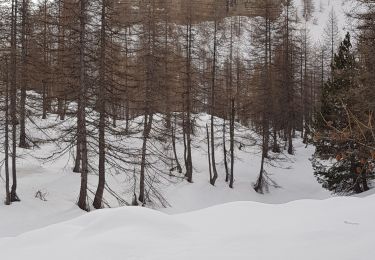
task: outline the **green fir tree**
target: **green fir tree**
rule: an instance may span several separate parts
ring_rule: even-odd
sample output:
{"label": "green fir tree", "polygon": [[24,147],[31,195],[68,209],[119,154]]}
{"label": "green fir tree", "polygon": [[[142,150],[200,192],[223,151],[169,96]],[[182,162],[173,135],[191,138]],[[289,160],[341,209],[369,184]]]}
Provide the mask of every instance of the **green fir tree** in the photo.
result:
{"label": "green fir tree", "polygon": [[[373,178],[373,172],[371,164],[361,153],[361,146],[350,136],[351,123],[347,114],[347,107],[352,107],[354,100],[350,93],[354,92],[357,87],[356,80],[358,73],[358,68],[355,57],[352,51],[352,46],[348,32],[341,43],[331,65],[332,71],[331,77],[326,83],[322,91],[322,104],[320,114],[316,126],[316,136],[320,136],[315,141],[316,151],[312,160],[314,169],[315,175],[323,187],[337,194],[341,194],[360,193],[369,189],[367,182],[369,178]],[[333,161],[323,163],[323,160],[334,159]]]}

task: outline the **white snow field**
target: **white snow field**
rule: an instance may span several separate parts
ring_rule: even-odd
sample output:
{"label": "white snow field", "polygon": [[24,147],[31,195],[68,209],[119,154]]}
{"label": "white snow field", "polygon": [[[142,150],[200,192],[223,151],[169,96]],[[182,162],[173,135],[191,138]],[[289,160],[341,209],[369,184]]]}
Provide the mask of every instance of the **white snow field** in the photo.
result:
{"label": "white snow field", "polygon": [[364,198],[334,198],[322,201],[304,200],[281,205],[274,205],[251,202],[237,202],[179,215],[171,215],[139,207],[129,207],[96,211],[66,222],[61,223],[23,234],[17,237],[0,239],[0,253],[1,259],[57,260],[76,259],[100,260],[105,259],[153,259],[168,260],[195,259],[199,260],[216,259],[307,260],[325,259],[356,260],[372,260],[374,255],[373,247],[375,230],[374,213],[375,195]]}

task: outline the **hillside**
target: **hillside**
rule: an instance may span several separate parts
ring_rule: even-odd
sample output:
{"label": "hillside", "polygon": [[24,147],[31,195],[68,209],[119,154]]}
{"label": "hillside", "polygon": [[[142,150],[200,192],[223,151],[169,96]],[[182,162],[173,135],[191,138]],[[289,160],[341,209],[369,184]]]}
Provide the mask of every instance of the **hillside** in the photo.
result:
{"label": "hillside", "polygon": [[[270,192],[265,194],[257,194],[252,187],[259,173],[260,165],[260,151],[259,146],[246,146],[246,140],[250,143],[257,139],[255,132],[249,140],[250,132],[240,139],[244,146],[243,150],[236,149],[235,178],[234,189],[230,189],[225,181],[225,172],[222,160],[222,151],[219,147],[217,151],[219,178],[215,187],[211,186],[209,182],[205,135],[205,124],[210,116],[202,114],[195,118],[198,124],[193,151],[193,159],[197,162],[194,166],[194,183],[190,184],[178,177],[162,178],[156,174],[150,175],[151,179],[156,177],[155,182],[165,203],[166,209],[156,199],[150,206],[162,211],[172,214],[195,210],[234,201],[255,201],[265,203],[278,204],[303,199],[322,199],[329,198],[331,194],[322,188],[313,175],[311,164],[309,160],[315,149],[311,146],[305,147],[301,140],[295,139],[296,156],[281,156],[275,165],[266,166],[270,178],[276,183],[278,187],[269,186]],[[22,203],[16,203],[10,210],[4,205],[0,205],[0,214],[5,217],[0,223],[0,237],[18,235],[24,232],[72,218],[82,214],[75,205],[79,191],[79,174],[72,172],[72,156],[69,152],[56,160],[46,161],[41,159],[60,149],[53,142],[31,150],[23,150],[18,166],[19,182],[19,194],[22,199]],[[121,205],[110,192],[114,192],[130,204],[132,199],[133,182],[128,174],[108,174],[107,181],[110,190],[105,191],[105,200],[112,208]],[[28,128],[35,133],[34,138],[44,138],[59,134],[49,129],[45,130],[41,133],[35,125],[30,124]],[[35,118],[35,124],[45,126],[56,123],[56,118],[51,116],[47,121]],[[121,141],[125,147],[131,145],[135,148],[140,145],[136,138]],[[98,177],[92,172],[89,176],[89,189],[94,189]],[[183,143],[181,139],[177,144],[177,149],[179,156],[183,157]],[[236,135],[240,137],[244,135],[243,129],[239,128]],[[216,125],[222,124],[222,120],[217,118]],[[36,197],[37,191],[41,192],[42,197]],[[0,185],[0,193],[4,192],[3,185]],[[89,198],[93,200],[93,195],[89,193]],[[27,221],[24,220],[27,211]]]}

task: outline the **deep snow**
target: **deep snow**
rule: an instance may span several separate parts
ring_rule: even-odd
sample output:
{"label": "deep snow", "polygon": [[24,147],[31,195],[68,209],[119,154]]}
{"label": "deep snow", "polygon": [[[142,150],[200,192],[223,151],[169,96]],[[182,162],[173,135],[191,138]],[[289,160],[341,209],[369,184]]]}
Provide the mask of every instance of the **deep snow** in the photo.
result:
{"label": "deep snow", "polygon": [[73,220],[61,223],[21,235],[15,238],[0,238],[0,254],[2,259],[34,259],[43,260],[88,259],[92,260],[101,259],[198,259],[250,259],[313,260],[320,259],[365,260],[372,259],[375,225],[373,218],[375,214],[375,195],[364,198],[335,198],[323,201],[303,200],[281,205],[264,204],[253,202],[237,202],[179,215],[168,215],[145,208],[131,207],[95,211]]}

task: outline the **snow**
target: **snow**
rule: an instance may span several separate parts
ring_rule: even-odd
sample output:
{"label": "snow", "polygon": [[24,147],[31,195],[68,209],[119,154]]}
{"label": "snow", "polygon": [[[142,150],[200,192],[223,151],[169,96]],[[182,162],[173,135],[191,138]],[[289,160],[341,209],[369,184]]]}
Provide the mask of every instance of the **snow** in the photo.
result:
{"label": "snow", "polygon": [[[194,184],[189,184],[184,182],[177,185],[172,185],[167,188],[165,192],[171,207],[162,210],[169,213],[180,213],[204,208],[224,203],[238,201],[255,201],[264,203],[277,204],[303,199],[325,199],[331,196],[329,192],[323,189],[314,176],[312,171],[311,164],[309,160],[314,152],[314,147],[310,146],[306,147],[300,140],[295,140],[295,152],[296,156],[288,157],[286,162],[281,162],[275,167],[267,166],[270,177],[280,188],[271,188],[270,193],[260,194],[256,193],[252,187],[259,173],[260,165],[260,154],[237,152],[242,160],[236,161],[235,168],[235,180],[234,189],[229,188],[227,183],[225,183],[224,166],[221,165],[218,169],[219,173],[219,178],[215,187],[208,184],[208,176],[207,155],[195,150],[193,156],[194,161],[199,165],[195,165],[199,172],[194,175]],[[219,150],[217,154],[220,159]]]}
{"label": "snow", "polygon": [[72,220],[23,234],[16,238],[0,238],[0,250],[2,258],[39,260],[50,259],[88,259],[92,260],[101,259],[203,259],[286,259],[290,260],[297,259],[311,260],[322,259],[370,259],[373,254],[372,248],[375,225],[373,219],[375,215],[374,203],[375,195],[364,198],[334,198],[322,201],[302,200],[280,205],[265,204],[253,202],[235,202],[185,214],[170,215],[145,208],[129,207],[96,211]]}
{"label": "snow", "polygon": [[[342,39],[348,30],[350,31],[350,27],[347,19],[346,14],[349,13],[352,7],[350,2],[346,0],[313,0],[314,6],[314,11],[310,20],[306,21],[310,36],[313,42],[317,44],[321,44],[324,43],[325,32],[324,31],[328,22],[329,17],[329,13],[333,10],[337,18],[339,34]],[[296,0],[295,3],[298,10],[300,18],[303,20],[302,13],[303,0]]]}
{"label": "snow", "polygon": [[[188,183],[179,178],[170,177],[170,182],[160,183],[160,190],[170,207],[164,208],[159,205],[148,205],[169,214],[176,214],[236,201],[255,201],[265,203],[278,204],[303,199],[325,199],[331,197],[330,193],[322,188],[313,175],[309,159],[314,151],[312,146],[305,147],[299,139],[295,139],[295,156],[284,157],[273,166],[269,165],[266,168],[271,179],[276,182],[279,188],[270,187],[270,192],[262,195],[255,192],[252,186],[258,177],[260,166],[260,150],[258,145],[253,146],[250,142],[257,141],[257,136],[251,136],[251,131],[239,128],[236,133],[238,140],[245,144],[241,151],[236,144],[236,156],[234,189],[230,189],[224,180],[225,172],[222,157],[223,152],[219,146],[216,152],[219,177],[214,188],[209,182],[205,135],[205,123],[209,120],[209,116],[201,113],[196,119],[198,126],[194,140],[193,158],[194,166],[193,184]],[[0,237],[17,236],[26,232],[74,218],[83,214],[75,205],[79,193],[80,175],[72,172],[73,161],[70,154],[66,154],[57,160],[47,161],[37,159],[50,155],[56,148],[56,144],[43,144],[40,149],[36,148],[32,150],[18,150],[21,156],[18,160],[18,193],[22,201],[9,207],[0,204]],[[132,198],[132,187],[133,183],[126,174],[107,174],[107,183],[116,193],[121,195],[126,201],[130,202]],[[46,129],[44,134],[28,125],[30,132],[42,139],[44,135],[55,135],[58,134]],[[51,115],[48,120],[34,119],[38,125],[56,124],[56,117]],[[97,176],[92,172],[89,176],[89,188],[94,191],[97,184]],[[118,202],[105,191],[105,199],[113,207],[118,207]],[[142,145],[136,140],[123,140],[124,144],[129,146],[130,141],[134,147]],[[1,171],[0,186],[0,194],[4,194],[3,171]],[[183,148],[181,139],[177,145],[181,161]],[[38,191],[45,195],[45,201],[35,197]],[[223,120],[215,118],[216,125],[221,125]],[[221,134],[217,133],[217,141],[221,140]]]}

